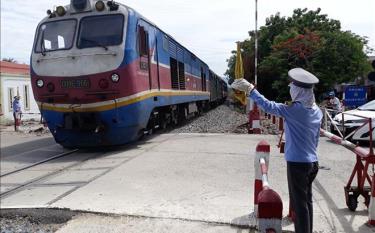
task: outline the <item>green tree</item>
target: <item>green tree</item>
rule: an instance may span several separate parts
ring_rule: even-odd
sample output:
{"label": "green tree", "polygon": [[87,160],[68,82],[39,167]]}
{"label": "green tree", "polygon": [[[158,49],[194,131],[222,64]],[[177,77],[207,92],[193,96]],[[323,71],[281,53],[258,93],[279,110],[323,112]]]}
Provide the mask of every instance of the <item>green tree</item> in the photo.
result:
{"label": "green tree", "polygon": [[[320,79],[320,83],[316,86],[316,91],[318,95],[332,88],[334,84],[345,82],[349,82],[359,76],[363,76],[370,68],[368,64],[366,54],[363,52],[365,48],[370,51],[367,47],[367,39],[346,31],[341,31],[341,26],[339,21],[330,19],[324,14],[320,14],[320,8],[314,11],[303,9],[296,9],[291,17],[280,17],[280,14],[273,15],[266,19],[266,24],[258,32],[258,57],[259,61],[258,80],[258,88],[269,98],[284,101],[289,98],[287,84],[288,80],[287,75],[288,70],[295,67],[301,67],[315,74]],[[244,63],[245,78],[253,82],[254,72],[254,31],[250,31],[250,40],[245,40],[242,44]],[[232,76],[234,72],[234,64],[235,58],[233,55],[228,61],[228,66],[227,75]]]}

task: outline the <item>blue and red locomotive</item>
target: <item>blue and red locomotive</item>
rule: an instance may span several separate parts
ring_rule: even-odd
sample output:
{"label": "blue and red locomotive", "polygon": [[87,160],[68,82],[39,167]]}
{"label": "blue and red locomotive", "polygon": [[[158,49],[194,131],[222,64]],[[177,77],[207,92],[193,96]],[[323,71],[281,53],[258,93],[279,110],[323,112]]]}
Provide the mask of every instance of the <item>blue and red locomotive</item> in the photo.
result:
{"label": "blue and red locomotive", "polygon": [[226,97],[226,84],[201,60],[171,37],[131,8],[112,1],[72,0],[69,6],[58,6],[54,11],[47,11],[48,16],[40,22],[37,28],[31,59],[31,76],[34,95],[44,118],[57,143],[67,147],[86,147],[123,144],[135,140],[147,132],[159,127],[163,128],[170,124],[177,124],[186,117],[200,112],[209,106],[223,101]]}

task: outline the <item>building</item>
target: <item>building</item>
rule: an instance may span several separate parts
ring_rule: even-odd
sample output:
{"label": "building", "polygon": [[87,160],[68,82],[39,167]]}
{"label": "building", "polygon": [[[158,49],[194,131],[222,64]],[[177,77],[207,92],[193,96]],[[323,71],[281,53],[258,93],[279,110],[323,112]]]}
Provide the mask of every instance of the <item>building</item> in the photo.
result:
{"label": "building", "polygon": [[12,103],[15,96],[20,96],[21,107],[22,111],[22,119],[40,119],[40,113],[37,105],[34,98],[31,85],[30,70],[29,65],[23,64],[11,63],[13,62],[0,61],[0,124],[6,124],[13,121],[13,114]]}

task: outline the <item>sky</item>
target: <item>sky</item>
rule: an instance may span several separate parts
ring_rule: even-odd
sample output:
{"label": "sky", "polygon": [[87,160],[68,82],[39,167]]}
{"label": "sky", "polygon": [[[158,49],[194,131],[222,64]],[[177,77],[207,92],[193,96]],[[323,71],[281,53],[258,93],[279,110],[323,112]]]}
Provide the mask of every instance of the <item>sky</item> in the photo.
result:
{"label": "sky", "polygon": [[[231,51],[236,49],[235,41],[241,41],[248,38],[248,31],[255,29],[255,0],[159,0],[116,0],[133,8],[173,37],[209,65],[211,69],[219,75],[223,75],[227,68],[227,60],[231,55]],[[347,30],[359,35],[368,37],[370,46],[375,49],[375,18],[373,14],[375,7],[375,0],[358,0],[354,1],[332,0],[258,0],[258,28],[265,24],[266,18],[279,12],[283,16],[291,16],[295,8],[307,8],[311,10],[322,9],[320,13],[327,14],[330,19],[335,19],[341,22],[342,30]],[[71,0],[1,0],[1,58],[13,58],[18,62],[28,64],[36,27],[39,21],[46,16],[46,10],[61,5],[68,5]]]}

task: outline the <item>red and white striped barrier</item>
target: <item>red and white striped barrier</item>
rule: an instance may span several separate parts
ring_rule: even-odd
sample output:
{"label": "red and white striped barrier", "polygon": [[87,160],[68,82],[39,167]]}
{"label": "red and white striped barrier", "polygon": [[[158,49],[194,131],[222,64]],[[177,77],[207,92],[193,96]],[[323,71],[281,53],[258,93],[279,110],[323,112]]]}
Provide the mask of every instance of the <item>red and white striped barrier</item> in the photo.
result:
{"label": "red and white striped barrier", "polygon": [[261,122],[260,115],[260,111],[255,103],[254,104],[253,108],[249,113],[249,124],[248,133],[251,134],[261,134],[261,125],[260,120]]}
{"label": "red and white striped barrier", "polygon": [[269,162],[270,148],[270,146],[266,141],[262,140],[257,144],[254,162],[255,175],[254,190],[254,212],[257,217],[258,209],[258,196],[261,191],[262,191],[263,187],[262,178],[262,174],[260,166],[260,159],[262,158],[264,159],[267,166],[268,166]]}
{"label": "red and white striped barrier", "polygon": [[356,154],[363,158],[366,157],[368,157],[370,155],[370,151],[364,148],[358,146],[349,141],[345,140],[340,137],[329,132],[323,129],[320,129],[320,134],[327,137],[337,144],[339,144],[349,149],[355,153]]}
{"label": "red and white striped barrier", "polygon": [[[372,180],[368,173],[368,169],[371,164],[375,165],[375,156],[372,148],[369,149],[363,148],[352,143],[321,128],[320,130],[321,135],[327,137],[337,144],[341,145],[345,147],[355,153],[356,157],[356,163],[350,176],[349,180],[347,184],[344,188],[345,192],[346,203],[349,209],[353,211],[357,208],[358,196],[362,195],[365,199],[370,201],[369,202],[365,201],[365,203],[368,207],[369,219],[367,224],[375,226],[375,205],[374,201],[375,195],[375,187],[374,174],[372,174]],[[357,176],[357,186],[351,186],[355,176]],[[372,189],[368,190],[365,186],[365,182],[368,181]]]}
{"label": "red and white striped barrier", "polygon": [[259,193],[258,198],[258,215],[257,213],[258,221],[258,228],[259,232],[264,233],[282,233],[282,214],[283,206],[282,201],[279,195],[273,190],[269,187],[268,176],[268,171],[265,159],[261,157],[260,162],[260,168],[262,175],[262,186],[263,190]]}
{"label": "red and white striped barrier", "polygon": [[262,109],[258,108],[256,104],[254,102],[253,109],[249,111],[248,116],[249,122],[248,133],[251,134],[261,134],[262,132],[262,120],[266,120],[267,119],[271,121],[266,121],[272,123],[276,128],[279,132],[279,133],[283,131],[284,129],[284,120],[282,117],[278,117],[274,115],[264,112]]}

